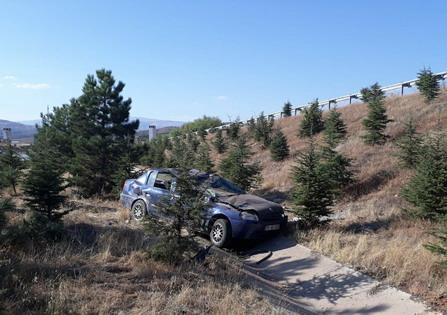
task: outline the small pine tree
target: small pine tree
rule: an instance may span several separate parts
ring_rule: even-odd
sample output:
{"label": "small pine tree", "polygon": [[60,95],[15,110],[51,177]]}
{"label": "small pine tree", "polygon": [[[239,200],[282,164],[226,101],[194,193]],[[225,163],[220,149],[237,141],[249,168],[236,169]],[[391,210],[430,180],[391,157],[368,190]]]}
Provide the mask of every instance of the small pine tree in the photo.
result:
{"label": "small pine tree", "polygon": [[247,125],[248,135],[252,137],[255,137],[256,127],[256,122],[254,118],[252,117],[247,121]]}
{"label": "small pine tree", "polygon": [[430,251],[438,255],[442,256],[444,260],[439,263],[442,267],[447,268],[447,225],[445,222],[444,225],[440,228],[432,232],[432,235],[436,237],[439,241],[438,243],[430,243],[425,245],[426,248]]}
{"label": "small pine tree", "polygon": [[57,211],[63,204],[66,198],[60,194],[65,188],[64,182],[62,175],[59,171],[58,162],[55,158],[56,154],[52,148],[47,145],[47,140],[44,136],[36,141],[39,141],[33,147],[30,153],[30,167],[24,183],[25,199],[28,206],[33,210],[46,216],[49,221],[57,221],[63,216]]}
{"label": "small pine tree", "polygon": [[230,139],[234,141],[235,140],[239,137],[240,129],[240,123],[239,119],[236,119],[235,121],[231,123],[229,127],[227,129],[227,134]]}
{"label": "small pine tree", "polygon": [[324,124],[325,126],[324,133],[327,143],[332,147],[334,147],[341,142],[345,138],[347,133],[345,124],[341,117],[341,113],[334,108],[330,111],[328,116]]}
{"label": "small pine tree", "polygon": [[292,114],[292,105],[289,101],[285,103],[282,110],[283,117],[290,117]]}
{"label": "small pine tree", "polygon": [[438,77],[434,75],[430,68],[425,68],[418,73],[418,77],[416,83],[416,85],[421,94],[424,96],[426,103],[429,103],[436,98],[437,98],[440,92],[440,87]]}
{"label": "small pine tree", "polygon": [[206,142],[203,142],[203,143],[199,145],[194,163],[194,168],[204,172],[208,172],[208,173],[213,171],[214,165],[212,161],[211,160],[209,153],[209,147]]}
{"label": "small pine tree", "polygon": [[311,227],[319,224],[321,216],[328,216],[331,212],[329,207],[333,204],[333,199],[331,189],[327,179],[327,175],[323,173],[323,171],[320,154],[316,150],[315,145],[311,142],[307,151],[300,154],[297,159],[296,165],[293,169],[292,176],[295,186],[293,196],[294,211],[304,222],[304,226]]}
{"label": "small pine tree", "polygon": [[218,129],[216,132],[214,141],[212,143],[217,152],[217,153],[221,154],[225,152],[226,150],[226,145],[223,135],[222,129]]}
{"label": "small pine tree", "polygon": [[412,119],[411,119],[405,123],[404,134],[399,139],[396,144],[398,151],[396,155],[400,160],[403,166],[409,168],[415,168],[419,159],[420,150],[421,142],[421,138],[417,132],[414,123]]}
{"label": "small pine tree", "polygon": [[414,207],[406,210],[417,217],[437,219],[447,215],[447,146],[444,134],[438,134],[433,137],[426,139],[421,146],[419,163],[417,163],[416,172],[409,182],[401,191],[402,197]]}
{"label": "small pine tree", "polygon": [[0,175],[1,179],[5,185],[10,186],[13,190],[14,194],[17,194],[16,188],[20,179],[22,175],[22,171],[24,167],[24,163],[11,144],[9,143],[6,147],[5,151],[0,155]]}
{"label": "small pine tree", "polygon": [[258,163],[254,163],[250,164],[249,161],[252,156],[251,152],[247,145],[245,137],[240,137],[234,146],[229,152],[227,157],[223,159],[219,167],[222,175],[232,181],[244,190],[248,190],[256,186],[260,182],[261,178],[260,173],[261,169]]}
{"label": "small pine tree", "polygon": [[304,108],[299,132],[299,136],[303,138],[304,137],[310,137],[320,132],[324,129],[324,122],[322,116],[322,111],[319,106],[318,99],[317,99],[306,108]]}
{"label": "small pine tree", "polygon": [[363,137],[366,144],[377,145],[384,144],[388,136],[384,132],[388,123],[393,120],[388,119],[384,105],[385,95],[378,83],[374,83],[370,88],[365,88],[361,90],[362,97],[361,97],[363,101],[368,103],[368,115],[362,122],[365,128],[367,133]]}
{"label": "small pine tree", "polygon": [[271,134],[273,130],[274,121],[271,119],[267,119],[263,112],[261,112],[261,114],[256,120],[255,130],[254,135],[255,140],[262,143],[265,148],[266,146],[266,148],[270,145],[271,139]]}
{"label": "small pine tree", "polygon": [[150,215],[145,224],[145,231],[150,235],[156,235],[162,237],[155,245],[150,248],[150,254],[152,258],[174,264],[179,263],[184,260],[184,254],[196,248],[196,244],[194,238],[195,232],[200,228],[202,210],[206,206],[204,202],[204,191],[195,178],[185,168],[180,168],[176,177],[175,184],[175,193],[174,198],[167,198],[167,200],[162,200],[164,206],[160,208],[163,213],[172,220],[166,221],[161,221]]}
{"label": "small pine tree", "polygon": [[328,183],[335,197],[336,196],[340,195],[343,189],[354,181],[354,175],[351,169],[351,160],[335,150],[329,143],[327,146],[323,147],[322,152],[322,171],[327,177]]}
{"label": "small pine tree", "polygon": [[288,144],[287,139],[285,136],[281,131],[282,130],[277,130],[274,134],[271,142],[270,147],[271,156],[273,161],[281,161],[288,157],[289,155],[289,148]]}

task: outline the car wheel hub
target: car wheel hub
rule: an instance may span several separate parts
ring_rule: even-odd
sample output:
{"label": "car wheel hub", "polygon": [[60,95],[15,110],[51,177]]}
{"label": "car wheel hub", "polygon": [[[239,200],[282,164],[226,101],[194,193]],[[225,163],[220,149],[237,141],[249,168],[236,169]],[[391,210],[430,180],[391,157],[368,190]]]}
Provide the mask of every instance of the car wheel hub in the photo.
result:
{"label": "car wheel hub", "polygon": [[143,215],[143,210],[141,205],[138,204],[134,206],[134,217],[137,219],[141,219]]}
{"label": "car wheel hub", "polygon": [[220,242],[222,240],[223,236],[223,227],[219,224],[218,224],[213,227],[212,236],[214,241],[216,242]]}

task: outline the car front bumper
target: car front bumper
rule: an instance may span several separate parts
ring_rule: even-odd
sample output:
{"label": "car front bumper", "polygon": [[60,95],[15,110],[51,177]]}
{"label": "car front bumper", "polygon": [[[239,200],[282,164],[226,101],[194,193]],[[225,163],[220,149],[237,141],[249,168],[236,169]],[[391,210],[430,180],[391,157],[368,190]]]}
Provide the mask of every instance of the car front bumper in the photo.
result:
{"label": "car front bumper", "polygon": [[[232,221],[232,237],[236,239],[248,239],[246,240],[255,239],[259,239],[278,232],[283,230],[286,228],[288,219],[286,215],[283,218],[276,220],[263,221],[257,222],[242,220]],[[277,229],[272,229],[272,228],[280,227]]]}

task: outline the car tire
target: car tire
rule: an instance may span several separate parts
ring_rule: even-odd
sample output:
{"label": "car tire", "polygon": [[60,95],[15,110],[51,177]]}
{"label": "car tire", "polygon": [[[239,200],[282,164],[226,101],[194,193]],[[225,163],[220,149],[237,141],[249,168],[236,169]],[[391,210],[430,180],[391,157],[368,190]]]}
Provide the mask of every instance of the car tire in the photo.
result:
{"label": "car tire", "polygon": [[139,199],[132,204],[131,213],[133,219],[137,221],[141,221],[146,217],[147,213],[147,208],[145,203],[143,200]]}
{"label": "car tire", "polygon": [[231,240],[231,227],[229,221],[225,219],[217,219],[213,224],[209,233],[210,239],[213,245],[219,247],[219,248],[223,247],[228,246]]}

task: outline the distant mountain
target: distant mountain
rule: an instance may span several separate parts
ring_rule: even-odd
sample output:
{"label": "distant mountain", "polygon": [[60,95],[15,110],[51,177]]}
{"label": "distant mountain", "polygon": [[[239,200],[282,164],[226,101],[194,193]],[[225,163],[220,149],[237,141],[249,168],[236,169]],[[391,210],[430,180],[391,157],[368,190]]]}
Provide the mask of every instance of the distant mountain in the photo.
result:
{"label": "distant mountain", "polygon": [[[149,118],[141,117],[130,117],[131,120],[139,119],[140,123],[140,124],[138,131],[147,130],[149,125],[155,125],[157,129],[161,128],[170,127],[181,127],[185,122],[178,121],[162,120]],[[27,120],[25,121],[20,121],[19,123],[30,126],[34,126],[41,123],[41,120]]]}
{"label": "distant mountain", "polygon": [[34,125],[27,125],[22,123],[14,122],[6,120],[1,120],[0,118],[0,132],[2,133],[3,128],[11,128],[12,134],[12,138],[13,140],[17,140],[33,138],[34,135],[37,131]]}

